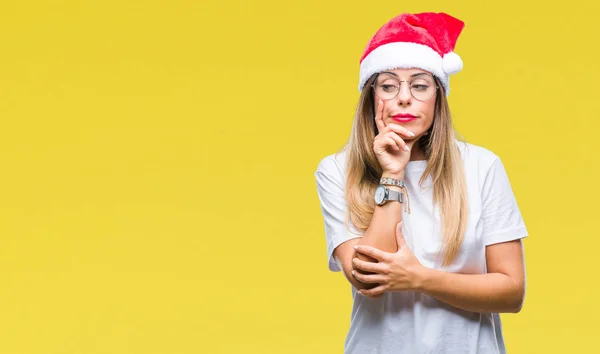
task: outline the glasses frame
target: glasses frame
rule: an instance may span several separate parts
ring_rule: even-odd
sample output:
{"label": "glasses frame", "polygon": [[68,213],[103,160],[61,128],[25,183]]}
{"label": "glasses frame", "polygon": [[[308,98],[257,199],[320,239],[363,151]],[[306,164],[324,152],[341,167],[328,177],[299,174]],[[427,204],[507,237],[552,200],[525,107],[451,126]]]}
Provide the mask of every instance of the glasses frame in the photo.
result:
{"label": "glasses frame", "polygon": [[[400,84],[399,83],[399,88],[397,92],[393,97],[386,99],[383,98],[378,95],[377,95],[375,87],[377,79],[381,73],[377,73],[372,84],[370,85],[373,90],[373,92],[376,96],[385,101],[392,100],[396,98],[400,92],[402,88],[402,83],[405,82],[409,83],[417,79],[409,80],[411,81],[403,80],[398,80]],[[423,74],[432,78],[435,88],[432,95],[429,98],[421,100],[416,97],[415,96],[409,86],[409,91],[412,97],[417,100],[422,102],[427,101],[434,97],[436,92],[438,91],[439,87],[436,80],[434,76],[429,74],[423,73]]]}

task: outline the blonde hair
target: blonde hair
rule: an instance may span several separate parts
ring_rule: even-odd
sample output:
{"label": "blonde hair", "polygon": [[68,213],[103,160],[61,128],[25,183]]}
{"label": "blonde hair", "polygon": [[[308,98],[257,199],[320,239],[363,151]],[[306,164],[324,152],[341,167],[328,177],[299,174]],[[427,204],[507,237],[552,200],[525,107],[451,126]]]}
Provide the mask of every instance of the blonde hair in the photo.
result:
{"label": "blonde hair", "polygon": [[[444,258],[442,266],[448,266],[457,256],[463,240],[466,227],[468,208],[465,176],[460,151],[456,143],[456,139],[446,96],[439,79],[435,78],[437,85],[434,119],[428,135],[422,136],[417,143],[426,155],[427,166],[419,181],[421,187],[429,174],[432,178],[434,203],[440,207],[442,227]],[[357,229],[364,232],[370,224],[375,207],[373,195],[383,171],[373,151],[373,142],[376,135],[376,127],[374,121],[374,99],[371,87],[376,75],[373,75],[366,83],[360,96],[348,144],[346,186],[345,197],[349,207],[346,221],[350,220]]]}

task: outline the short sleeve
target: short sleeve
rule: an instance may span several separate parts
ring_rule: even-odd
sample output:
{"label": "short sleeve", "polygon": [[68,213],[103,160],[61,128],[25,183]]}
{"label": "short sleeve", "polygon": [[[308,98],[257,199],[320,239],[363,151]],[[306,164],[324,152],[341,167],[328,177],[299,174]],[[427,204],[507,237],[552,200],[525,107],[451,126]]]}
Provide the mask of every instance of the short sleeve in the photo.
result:
{"label": "short sleeve", "polygon": [[528,236],[527,230],[514,195],[505,169],[499,157],[496,157],[491,166],[488,172],[483,185],[482,204],[482,215],[484,235],[484,242],[486,246],[493,244],[515,240]]}
{"label": "short sleeve", "polygon": [[345,183],[343,174],[335,160],[334,155],[331,155],[322,160],[317,169],[314,173],[316,180],[317,191],[323,216],[327,250],[328,266],[330,270],[336,272],[342,270],[333,257],[334,249],[345,241],[363,236],[348,220],[348,225],[352,230],[348,229],[345,224],[345,220],[347,209],[347,204],[344,194],[344,187]]}

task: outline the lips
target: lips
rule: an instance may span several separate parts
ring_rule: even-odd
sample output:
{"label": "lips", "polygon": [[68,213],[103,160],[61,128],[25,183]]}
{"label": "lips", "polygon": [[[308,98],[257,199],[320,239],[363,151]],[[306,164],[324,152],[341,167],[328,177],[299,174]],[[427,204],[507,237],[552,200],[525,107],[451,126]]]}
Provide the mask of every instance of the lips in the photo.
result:
{"label": "lips", "polygon": [[417,117],[411,114],[403,113],[399,114],[397,114],[391,117],[395,120],[399,122],[408,122],[416,119]]}

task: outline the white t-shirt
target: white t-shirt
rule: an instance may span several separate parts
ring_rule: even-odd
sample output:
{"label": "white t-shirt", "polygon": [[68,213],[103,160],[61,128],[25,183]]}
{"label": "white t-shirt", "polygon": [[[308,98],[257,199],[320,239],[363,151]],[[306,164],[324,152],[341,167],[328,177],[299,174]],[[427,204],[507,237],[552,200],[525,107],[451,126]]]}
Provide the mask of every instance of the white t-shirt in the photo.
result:
{"label": "white t-shirt", "polygon": [[[414,354],[418,353],[455,354],[501,354],[506,353],[499,314],[469,312],[453,307],[423,293],[414,291],[386,292],[379,299],[360,295],[351,285],[353,301],[350,326],[345,342],[345,353],[367,354],[372,353],[393,353]],[[458,257],[445,271],[465,273],[487,273],[485,250],[487,245],[523,238],[528,234],[503,165],[498,156],[483,147],[457,141],[465,168],[468,196],[469,210],[466,233]],[[441,269],[443,255],[439,252],[443,242],[440,232],[439,208],[433,205],[433,190],[430,176],[421,187],[417,184],[426,167],[426,161],[410,161],[405,168],[405,182],[409,194],[411,213],[403,213],[403,233],[408,246],[422,264],[427,267]],[[344,197],[346,162],[346,151],[327,156],[321,160],[315,172],[318,194],[324,219],[329,270],[341,271],[333,256],[333,251],[339,244],[362,235],[349,221],[350,230],[346,229],[344,222],[347,205]]]}

